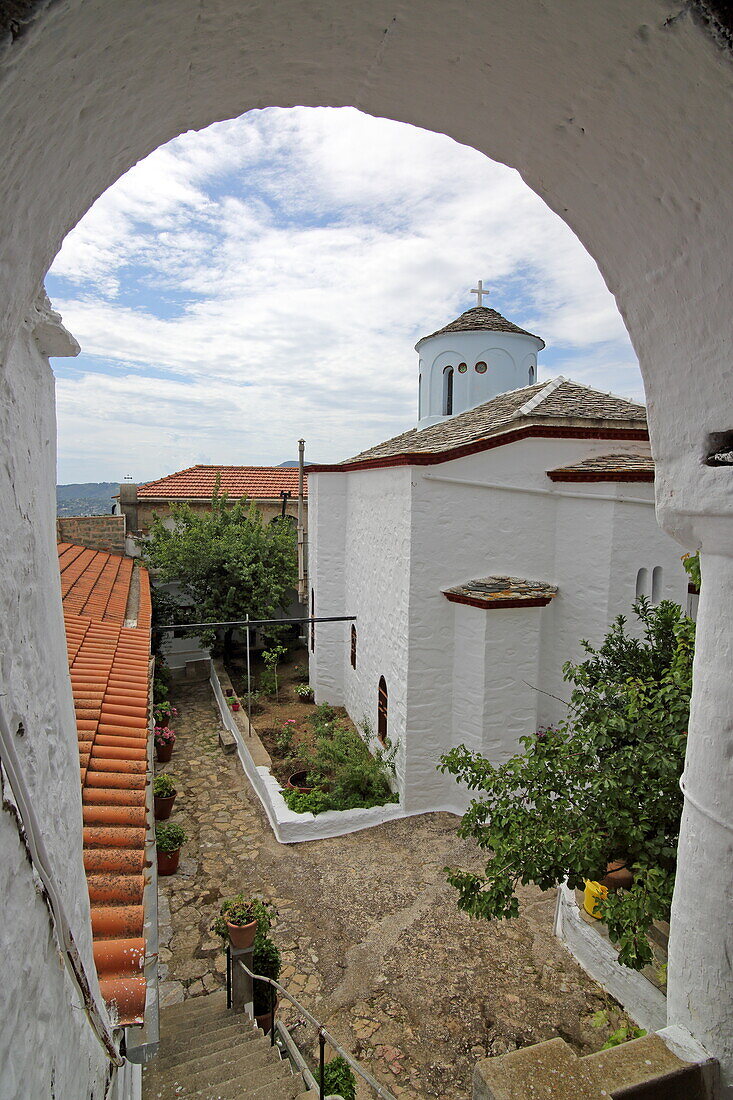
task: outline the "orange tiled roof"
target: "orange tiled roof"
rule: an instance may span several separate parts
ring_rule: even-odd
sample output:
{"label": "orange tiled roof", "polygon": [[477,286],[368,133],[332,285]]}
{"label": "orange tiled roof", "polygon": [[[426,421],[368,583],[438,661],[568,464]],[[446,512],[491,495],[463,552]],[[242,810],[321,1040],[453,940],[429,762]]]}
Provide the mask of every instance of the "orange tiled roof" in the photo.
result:
{"label": "orange tiled roof", "polygon": [[[82,790],[84,834],[84,859],[91,906],[94,955],[103,996],[121,1024],[142,1023],[146,998],[143,894],[146,878],[146,805],[151,603],[148,571],[138,566],[139,590],[135,615],[129,615],[128,603],[133,579],[133,559],[65,544],[58,544],[69,666],[77,720]],[[124,626],[126,619],[136,618],[136,626]]]}
{"label": "orange tiled roof", "polygon": [[[298,467],[243,466],[196,465],[157,480],[138,486],[137,493],[138,499],[211,499],[216,486],[217,476],[220,480],[220,490],[234,500],[244,496],[250,499],[279,499],[280,492],[289,490],[295,500],[298,492]],[[307,496],[307,476],[304,480],[304,495]]]}

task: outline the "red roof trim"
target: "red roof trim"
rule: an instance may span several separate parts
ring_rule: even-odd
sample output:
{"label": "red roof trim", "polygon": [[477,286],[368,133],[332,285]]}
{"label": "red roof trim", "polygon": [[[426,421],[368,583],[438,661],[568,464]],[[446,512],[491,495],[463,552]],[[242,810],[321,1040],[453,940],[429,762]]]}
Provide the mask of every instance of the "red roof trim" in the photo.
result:
{"label": "red roof trim", "polygon": [[419,466],[434,465],[513,443],[526,438],[559,438],[625,440],[649,440],[647,429],[597,429],[545,426],[529,426],[487,437],[440,452],[414,452],[336,464],[309,464],[305,468],[308,472],[319,473],[381,468],[397,466]]}
{"label": "red roof trim", "polygon": [[653,471],[588,471],[590,472],[554,470],[547,472],[547,476],[554,482],[638,482],[653,483],[655,479]]}
{"label": "red roof trim", "polygon": [[485,610],[532,607],[542,607],[547,605],[553,597],[512,598],[485,600],[455,593],[442,592],[446,599],[450,602],[472,606]]}

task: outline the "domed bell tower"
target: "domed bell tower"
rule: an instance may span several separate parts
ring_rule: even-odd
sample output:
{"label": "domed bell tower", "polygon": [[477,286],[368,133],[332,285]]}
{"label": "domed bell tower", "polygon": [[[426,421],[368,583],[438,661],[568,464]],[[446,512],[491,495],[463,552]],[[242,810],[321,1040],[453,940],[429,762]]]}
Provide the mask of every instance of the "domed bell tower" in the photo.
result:
{"label": "domed bell tower", "polygon": [[488,295],[479,279],[477,287],[470,291],[478,296],[478,305],[468,310],[443,328],[419,340],[415,347],[419,355],[418,430],[485,403],[501,393],[535,384],[537,377],[537,353],[546,346],[541,338],[518,327],[494,310],[482,305],[482,299]]}

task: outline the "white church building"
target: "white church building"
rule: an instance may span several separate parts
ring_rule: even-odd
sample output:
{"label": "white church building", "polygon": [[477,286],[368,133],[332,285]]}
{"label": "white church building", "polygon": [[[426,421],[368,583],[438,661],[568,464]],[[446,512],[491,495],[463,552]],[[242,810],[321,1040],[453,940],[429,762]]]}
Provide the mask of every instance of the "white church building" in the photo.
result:
{"label": "white church building", "polygon": [[562,719],[571,687],[562,678],[563,663],[582,657],[581,638],[598,645],[618,614],[629,615],[636,595],[687,603],[687,581],[677,544],[657,526],[654,508],[654,472],[644,406],[560,377],[537,383],[537,357],[545,342],[481,304],[418,342],[418,426],[339,464],[309,466],[309,566],[311,615],[355,615],[354,625],[320,624],[310,637],[310,676],[318,700],[344,705],[355,722],[367,718],[376,735],[397,745],[397,781],[406,812],[444,809],[462,813],[468,800],[453,778],[436,770],[440,755],[461,742],[499,764],[517,750],[519,737]]}

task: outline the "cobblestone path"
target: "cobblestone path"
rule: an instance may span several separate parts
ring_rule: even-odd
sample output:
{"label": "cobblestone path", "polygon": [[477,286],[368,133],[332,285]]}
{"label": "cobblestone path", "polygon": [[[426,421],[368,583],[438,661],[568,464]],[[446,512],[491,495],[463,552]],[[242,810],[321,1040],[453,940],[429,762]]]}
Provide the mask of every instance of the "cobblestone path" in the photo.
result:
{"label": "cobblestone path", "polygon": [[[480,866],[474,847],[457,837],[458,818],[442,813],[429,814],[339,838],[295,845],[278,844],[235,756],[224,756],[217,743],[218,718],[208,683],[176,688],[178,738],[172,763],[157,767],[174,776],[179,794],[173,816],[189,834],[178,874],[159,880],[162,998],[164,1005],[212,991],[224,985],[225,961],[218,938],[208,931],[222,898],[240,891],[260,893],[275,902],[279,915],[272,932],[286,963],[280,980],[385,1085],[405,1100],[429,1097],[464,1100],[470,1096],[472,1067],[478,1059],[559,1035],[583,1053],[599,1048],[607,1034],[590,1026],[591,1013],[607,1008],[611,1028],[618,1017],[612,1002],[552,937],[554,894],[522,889],[522,915],[514,922],[474,922],[459,911],[441,870],[448,863]],[[310,1042],[304,1028],[296,1027],[295,1037]]]}

